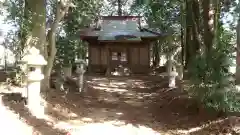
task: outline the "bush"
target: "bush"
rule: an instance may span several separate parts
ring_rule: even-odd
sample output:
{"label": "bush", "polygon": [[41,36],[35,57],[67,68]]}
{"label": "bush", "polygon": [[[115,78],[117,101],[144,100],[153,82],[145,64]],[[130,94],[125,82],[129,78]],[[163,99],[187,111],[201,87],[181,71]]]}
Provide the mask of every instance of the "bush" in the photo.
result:
{"label": "bush", "polygon": [[208,108],[212,108],[218,111],[229,112],[235,112],[240,110],[240,100],[236,97],[240,97],[239,94],[236,89],[234,83],[233,75],[229,72],[229,67],[232,65],[229,51],[222,48],[217,48],[219,49],[213,49],[209,54],[211,55],[207,55],[205,54],[199,55],[191,62],[189,70],[190,76],[190,82],[192,86],[189,91],[192,97],[196,98],[201,104],[202,102],[204,106]]}

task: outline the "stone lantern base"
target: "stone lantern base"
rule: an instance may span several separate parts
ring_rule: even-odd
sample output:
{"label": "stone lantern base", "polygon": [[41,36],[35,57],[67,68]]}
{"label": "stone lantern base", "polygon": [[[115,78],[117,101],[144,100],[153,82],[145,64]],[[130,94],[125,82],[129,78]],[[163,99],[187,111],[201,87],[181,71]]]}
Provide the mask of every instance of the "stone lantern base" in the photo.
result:
{"label": "stone lantern base", "polygon": [[40,91],[41,79],[43,78],[43,74],[42,76],[34,76],[36,78],[34,78],[30,76],[32,75],[33,77],[33,74],[32,74],[29,76],[28,87],[27,86],[28,90],[28,107],[29,111],[33,114],[32,115],[37,117],[38,118],[43,118],[44,116],[44,104],[42,104]]}
{"label": "stone lantern base", "polygon": [[176,86],[176,78],[178,75],[178,73],[174,71],[172,71],[171,73],[170,71],[169,80],[169,87],[171,88],[175,88]]}

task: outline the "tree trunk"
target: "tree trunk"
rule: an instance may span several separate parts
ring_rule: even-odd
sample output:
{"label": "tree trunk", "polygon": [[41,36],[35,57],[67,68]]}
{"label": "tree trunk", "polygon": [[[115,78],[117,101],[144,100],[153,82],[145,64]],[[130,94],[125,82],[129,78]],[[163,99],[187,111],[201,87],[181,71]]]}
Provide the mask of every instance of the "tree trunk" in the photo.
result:
{"label": "tree trunk", "polygon": [[50,52],[48,54],[48,56],[44,56],[47,58],[47,65],[44,69],[44,79],[42,85],[43,86],[42,89],[45,90],[49,89],[50,87],[50,77],[54,62],[54,59],[57,51],[56,48],[56,37],[55,30],[53,33],[54,27],[52,27],[50,31],[49,29],[48,36],[48,42],[47,42],[49,47],[47,48],[50,48],[46,51]]}
{"label": "tree trunk", "polygon": [[185,17],[185,5],[184,1],[181,5],[181,13],[180,11],[181,15],[181,49],[182,47],[181,52],[181,63],[183,67],[185,63],[185,38],[184,40],[185,34],[185,25],[186,27],[185,23],[185,19],[184,21]]}
{"label": "tree trunk", "polygon": [[201,36],[200,27],[200,13],[199,2],[196,0],[194,0],[190,1],[186,0],[186,66],[188,67],[190,62],[192,62],[192,61],[199,52],[201,45],[200,34]]}
{"label": "tree trunk", "polygon": [[68,10],[71,5],[72,7],[72,4],[70,0],[67,0],[63,1],[59,1],[57,4],[55,15],[55,19],[51,25],[51,29],[48,31],[47,38],[47,44],[46,51],[49,52],[44,54],[49,56],[45,56],[46,59],[47,57],[47,65],[44,69],[44,75],[45,77],[42,84],[42,89],[45,90],[49,89],[50,87],[50,77],[54,62],[55,56],[57,51],[56,46],[56,35],[57,29],[59,25],[59,23],[63,17],[64,17]]}
{"label": "tree trunk", "polygon": [[221,6],[220,0],[215,0],[214,7],[215,12],[214,10],[215,14],[214,15],[214,37],[215,35],[214,39],[214,43],[215,45],[219,45],[220,38],[219,31],[219,24],[220,20]]}
{"label": "tree trunk", "polygon": [[157,43],[156,42],[153,46],[153,67],[158,67],[159,65],[160,60],[159,49],[159,44]]}
{"label": "tree trunk", "polygon": [[203,36],[204,42],[204,43],[207,55],[211,52],[213,44],[213,36],[214,38],[213,31],[213,22],[214,24],[213,16],[213,12],[212,12],[210,0],[204,0],[202,1],[203,11],[203,16],[204,32]]}
{"label": "tree trunk", "polygon": [[29,6],[29,10],[30,18],[29,16],[30,29],[31,33],[29,38],[31,38],[30,42],[31,43],[27,45],[34,46],[38,49],[39,49],[42,55],[44,54],[44,47],[46,39],[46,33],[45,35],[46,25],[46,9],[45,5],[46,1],[44,0],[27,0],[27,2]]}
{"label": "tree trunk", "polygon": [[[44,48],[46,41],[46,36],[45,32],[46,28],[46,9],[45,5],[46,1],[44,0],[25,0],[25,4],[24,17],[28,17],[28,21],[27,21],[29,25],[28,33],[24,42],[24,45],[22,42],[22,47],[24,47],[25,48],[21,48],[23,52],[23,56],[27,51],[29,49],[33,46],[39,49],[40,53],[44,56]],[[26,34],[25,32],[24,34]]]}
{"label": "tree trunk", "polygon": [[29,11],[30,32],[25,44],[28,46],[26,47],[34,46],[38,49],[39,49],[41,54],[44,56],[47,61],[47,64],[44,69],[44,81],[43,79],[41,88],[44,90],[48,89],[50,86],[49,84],[50,80],[50,76],[54,61],[54,60],[56,53],[56,33],[59,23],[64,16],[65,14],[72,5],[70,0],[61,0],[57,2],[57,8],[55,14],[55,19],[51,25],[51,29],[48,31],[47,38],[47,43],[46,40],[46,0],[26,0],[26,6],[29,6],[27,11]]}
{"label": "tree trunk", "polygon": [[185,0],[186,4],[186,57],[185,61],[186,59],[185,66],[188,67],[189,67],[189,64],[193,56],[192,57],[193,53],[192,49],[191,49],[193,44],[192,43],[192,24],[193,26],[192,19],[192,5],[191,7],[192,2],[187,0]]}
{"label": "tree trunk", "polygon": [[236,65],[237,63],[236,70],[236,84],[239,85],[240,83],[240,18],[238,21],[236,32],[237,30],[237,52]]}
{"label": "tree trunk", "polygon": [[122,16],[122,5],[121,0],[117,0],[118,8],[118,16]]}
{"label": "tree trunk", "polygon": [[199,21],[200,17],[200,11],[198,0],[194,0],[193,2],[192,0],[192,11],[193,9],[192,16],[192,25],[193,43],[194,44],[193,49],[195,51],[192,51],[196,54],[199,51],[200,47],[200,19]]}

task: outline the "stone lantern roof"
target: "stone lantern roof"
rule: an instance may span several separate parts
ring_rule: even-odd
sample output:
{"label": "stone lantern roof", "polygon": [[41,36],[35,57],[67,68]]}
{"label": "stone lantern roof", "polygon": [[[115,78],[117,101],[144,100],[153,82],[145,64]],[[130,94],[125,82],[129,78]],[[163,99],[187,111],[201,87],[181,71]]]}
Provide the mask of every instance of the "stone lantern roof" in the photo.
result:
{"label": "stone lantern roof", "polygon": [[47,64],[47,62],[42,55],[41,55],[39,50],[34,47],[33,47],[28,51],[27,55],[23,58],[23,61],[27,63],[29,65],[38,66],[42,66]]}
{"label": "stone lantern roof", "polygon": [[78,59],[74,62],[77,64],[82,64],[86,65],[87,64],[86,61],[85,61],[82,59]]}

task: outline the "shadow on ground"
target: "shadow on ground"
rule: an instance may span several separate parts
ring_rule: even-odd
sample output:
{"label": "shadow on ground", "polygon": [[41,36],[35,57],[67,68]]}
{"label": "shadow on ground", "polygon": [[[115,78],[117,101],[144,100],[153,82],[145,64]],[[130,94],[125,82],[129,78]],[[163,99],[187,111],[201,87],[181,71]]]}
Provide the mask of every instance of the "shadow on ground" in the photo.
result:
{"label": "shadow on ground", "polygon": [[[223,134],[233,131],[227,130],[220,130],[216,128],[225,124],[226,127],[233,126],[227,122],[222,122],[227,120],[226,118],[220,117],[214,112],[209,112],[203,109],[199,109],[195,101],[187,96],[184,92],[177,89],[171,89],[167,88],[167,82],[164,78],[152,77],[122,78],[111,78],[109,79],[101,77],[93,77],[89,76],[87,80],[87,91],[82,95],[75,93],[66,93],[54,90],[50,90],[44,95],[48,104],[47,105],[46,113],[57,121],[63,121],[66,123],[78,123],[79,126],[85,125],[89,123],[102,123],[111,121],[115,121],[121,122],[125,125],[131,124],[136,127],[144,126],[153,130],[159,133],[178,134],[200,134],[204,133]],[[49,131],[53,135],[61,131],[57,131],[43,121],[30,116],[24,106],[10,104],[9,101],[5,101],[5,105],[9,106],[12,109],[17,112],[39,131],[38,125],[45,125],[40,127],[46,127],[45,131]],[[219,120],[223,120],[216,124],[219,126],[211,126],[213,121],[217,121]],[[32,119],[37,123],[31,122]],[[117,123],[116,126],[120,126]],[[48,134],[44,133],[42,134],[46,135]]]}
{"label": "shadow on ground", "polygon": [[[24,122],[25,126],[29,126],[32,128],[33,128],[31,135],[65,135],[68,133],[65,131],[59,130],[54,128],[49,122],[43,119],[39,119],[32,115],[30,113],[25,105],[24,100],[26,100],[22,97],[21,97],[19,93],[1,93],[2,97],[2,101],[4,106],[10,109],[8,110],[13,112],[15,115],[16,121],[18,117],[18,120]],[[12,125],[10,126],[19,126],[21,125],[17,125],[17,123],[11,123]],[[25,131],[28,132],[30,131]],[[3,115],[2,117],[4,117]]]}

